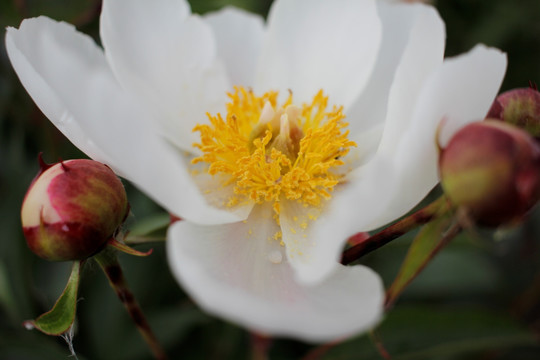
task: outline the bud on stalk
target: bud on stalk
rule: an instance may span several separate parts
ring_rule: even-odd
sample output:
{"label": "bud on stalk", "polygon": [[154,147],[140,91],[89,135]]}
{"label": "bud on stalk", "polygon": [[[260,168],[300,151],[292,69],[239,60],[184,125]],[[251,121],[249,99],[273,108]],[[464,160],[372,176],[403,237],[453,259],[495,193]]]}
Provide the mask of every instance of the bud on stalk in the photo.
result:
{"label": "bud on stalk", "polygon": [[536,88],[531,86],[530,88],[523,88],[511,90],[503,93],[496,98],[487,116],[489,118],[498,119],[510,124],[514,125],[526,131],[535,138],[540,139],[540,93]]}
{"label": "bud on stalk", "polygon": [[111,169],[105,165],[91,160],[71,160],[51,165],[44,164],[40,159],[42,169],[31,185],[24,199],[21,212],[23,231],[30,249],[40,257],[52,261],[81,260],[91,256],[100,251],[109,239],[114,236],[130,211],[125,190],[121,182]]}
{"label": "bud on stalk", "polygon": [[439,158],[439,169],[442,187],[451,204],[458,208],[465,208],[477,224],[489,226],[497,226],[517,221],[523,217],[537,202],[540,197],[540,145],[527,133],[518,128],[496,120],[488,120],[470,124],[464,127],[451,138],[446,148],[442,149]]}

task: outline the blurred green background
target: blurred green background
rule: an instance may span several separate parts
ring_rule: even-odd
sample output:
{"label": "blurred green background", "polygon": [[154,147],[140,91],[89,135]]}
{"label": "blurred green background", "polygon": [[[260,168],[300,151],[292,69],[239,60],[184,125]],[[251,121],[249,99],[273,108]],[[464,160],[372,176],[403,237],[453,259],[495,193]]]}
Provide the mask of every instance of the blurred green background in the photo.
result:
{"label": "blurred green background", "polygon": [[[379,331],[382,342],[395,359],[508,359],[540,359],[540,306],[540,223],[540,211],[535,211],[526,223],[515,229],[495,232],[485,231],[459,237],[437,257],[406,291],[393,310],[388,314]],[[43,151],[48,162],[84,156],[65,139],[38,110],[20,84],[10,65],[2,42],[0,49],[0,230],[0,359],[60,359],[69,357],[68,347],[62,339],[26,330],[21,325],[23,320],[34,318],[51,307],[63,289],[69,274],[69,264],[44,262],[27,249],[20,227],[19,210],[26,189],[38,169],[37,153]],[[121,257],[129,283],[172,359],[243,359],[252,357],[252,344],[249,332],[204,314],[190,301],[170,276],[162,244],[154,244],[154,255],[147,258]],[[529,80],[540,82],[540,0],[439,0],[436,4],[447,25],[447,55],[460,54],[480,42],[497,47],[508,53],[509,65],[503,90],[526,86]],[[79,359],[150,359],[150,354],[99,269],[96,265],[87,267],[83,273],[74,346]],[[0,0],[0,26],[18,26],[22,19],[43,14],[75,24],[80,30],[97,38],[100,1],[94,0]],[[364,335],[334,346],[320,347],[283,339],[274,339],[268,357],[275,359],[373,359],[381,359],[368,336]],[[363,262],[377,270],[388,285],[395,275],[411,239],[410,234],[366,257]],[[193,12],[203,13],[231,4],[265,15],[272,1],[266,0],[191,0]],[[137,190],[127,185],[134,216],[129,220],[132,224],[162,211]]]}

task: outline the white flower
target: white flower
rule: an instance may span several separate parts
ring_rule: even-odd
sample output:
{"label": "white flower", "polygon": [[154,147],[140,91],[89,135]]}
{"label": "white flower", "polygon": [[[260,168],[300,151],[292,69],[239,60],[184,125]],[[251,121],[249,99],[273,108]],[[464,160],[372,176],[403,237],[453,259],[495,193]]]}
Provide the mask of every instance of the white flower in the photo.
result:
{"label": "white flower", "polygon": [[[381,317],[384,292],[379,276],[363,266],[344,267],[338,263],[346,239],[355,232],[372,230],[400,216],[417,204],[437,182],[435,132],[439,120],[446,118],[442,142],[464,123],[483,118],[498,90],[507,64],[503,53],[479,45],[466,55],[443,61],[445,27],[434,8],[422,5],[393,5],[373,0],[276,0],[264,25],[262,18],[231,7],[202,17],[193,14],[184,0],[104,0],[101,18],[101,37],[104,50],[69,25],[42,17],[23,21],[19,29],[8,28],[6,41],[9,57],[23,85],[44,113],[72,142],[92,158],[110,165],[115,171],[135,184],[168,210],[184,219],[169,228],[167,251],[172,272],[191,296],[206,310],[259,332],[322,342],[351,335],[372,327]],[[313,97],[321,90],[329,97],[328,112],[320,123],[310,123],[300,112],[311,102],[322,106],[324,99]],[[235,93],[233,86],[243,86],[231,97],[242,103],[242,89],[247,93],[244,103],[229,106],[230,129],[216,119],[219,112],[226,119],[227,92]],[[280,92],[274,107],[261,96],[268,91]],[[299,164],[301,181],[295,183],[288,161]],[[298,139],[312,130],[314,141],[304,146]],[[222,152],[226,136],[240,147]],[[291,89],[294,106],[279,109]],[[313,154],[311,166],[301,148]],[[215,118],[212,126],[197,126],[210,123],[206,113]],[[230,130],[243,120],[242,131]],[[345,120],[333,105],[342,106]],[[253,158],[244,156],[246,145]],[[336,128],[323,127],[332,120]],[[209,165],[216,176],[207,175]]]}

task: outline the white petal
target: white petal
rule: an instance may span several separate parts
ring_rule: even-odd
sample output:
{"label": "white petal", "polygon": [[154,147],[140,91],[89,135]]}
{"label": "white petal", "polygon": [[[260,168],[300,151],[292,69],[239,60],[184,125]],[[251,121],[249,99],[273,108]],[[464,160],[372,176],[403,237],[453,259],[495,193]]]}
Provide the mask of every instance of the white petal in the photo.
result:
{"label": "white petal", "polygon": [[408,128],[412,119],[417,99],[426,81],[442,63],[444,54],[445,36],[444,24],[434,8],[425,6],[417,6],[419,19],[411,30],[408,44],[403,54],[395,75],[390,94],[384,132],[380,146],[382,151],[388,156],[394,153],[396,144],[398,144],[404,133]]}
{"label": "white petal", "polygon": [[175,223],[169,230],[167,246],[169,261],[174,275],[197,303],[207,311],[258,332],[276,336],[292,337],[311,342],[328,341],[352,335],[373,327],[381,317],[384,291],[380,278],[367,267],[340,267],[326,281],[311,287],[304,287],[295,282],[293,272],[282,252],[284,248],[275,240],[266,240],[278,229],[270,208],[258,206],[247,221],[223,226],[203,227],[184,222]]}
{"label": "white petal", "polygon": [[[319,221],[315,222],[311,232],[313,240],[317,244],[312,251],[314,260],[304,270],[305,281],[309,281],[310,277],[316,280],[318,275],[324,277],[331,269],[332,262],[339,258],[344,243],[348,237],[359,231],[368,231],[385,224],[401,215],[421,200],[425,193],[407,208],[393,209],[393,197],[404,197],[396,192],[396,165],[393,159],[397,154],[390,149],[405,131],[411,122],[418,95],[422,90],[422,86],[437,67],[441,65],[444,49],[444,25],[433,8],[420,5],[414,6],[389,6],[380,8],[385,17],[386,25],[401,12],[405,18],[410,17],[411,24],[402,24],[397,27],[406,32],[409,25],[407,41],[402,53],[389,51],[395,56],[402,55],[393,77],[389,95],[384,95],[388,89],[377,89],[383,97],[389,96],[387,113],[382,140],[377,153],[371,156],[370,161],[349,174],[347,184],[333,196]],[[378,116],[384,115],[384,111],[380,109],[373,109]],[[326,239],[333,235],[340,240],[331,242]],[[389,36],[399,37],[393,30],[388,32]],[[398,191],[409,191],[400,187]],[[385,81],[390,81],[386,76]]]}
{"label": "white petal", "polygon": [[344,157],[345,165],[344,170],[348,170],[347,172],[351,171],[370,161],[377,151],[384,131],[384,123],[380,123],[375,125],[368,129],[349,136],[349,138],[357,144],[357,146],[352,148],[345,158]]}
{"label": "white petal", "polygon": [[442,119],[446,120],[442,129],[441,139],[443,146],[453,133],[466,124],[483,119],[487,113],[501,85],[506,68],[506,56],[498,50],[479,45],[467,54],[454,58],[445,60],[444,64],[431,77],[422,90],[410,125],[402,134],[393,156],[394,180],[393,192],[388,195],[393,199],[379,224],[382,225],[409,210],[427,194],[438,181],[437,171],[438,157],[435,134],[438,126]]}
{"label": "white petal", "polygon": [[365,85],[374,66],[381,36],[381,28],[374,0],[300,0],[296,1],[278,0],[273,5],[269,14],[268,29],[258,69],[255,87],[257,91],[278,90],[284,92],[291,88],[298,103],[310,101],[319,89],[323,89],[333,103],[347,106],[353,102]]}
{"label": "white petal", "polygon": [[[72,64],[69,53],[85,53],[86,70],[91,74],[95,73],[100,74],[108,70],[101,51],[90,37],[84,36],[73,37],[74,30],[72,26],[65,23],[53,24],[53,21],[45,17],[40,17],[23,21],[19,30],[9,27],[6,34],[6,48],[11,62],[21,81],[43,113],[50,119],[55,119],[55,124],[66,136],[69,131],[69,138],[83,151],[89,156],[109,164],[110,160],[103,150],[91,141],[87,134],[78,124],[73,122],[70,114],[60,101],[57,94],[53,88],[54,84],[50,84],[35,73],[49,73],[52,80],[56,83],[61,83],[68,79],[71,71],[78,71],[76,64]],[[71,101],[80,101],[84,96],[83,91],[75,84],[66,84],[65,96]],[[58,43],[55,38],[63,38],[64,42]],[[43,56],[44,52],[51,53],[48,57]]]}
{"label": "white petal", "polygon": [[207,169],[202,169],[196,166],[190,164],[186,164],[190,171],[199,190],[204,197],[207,203],[213,207],[219,209],[223,209],[238,216],[239,219],[246,219],[254,206],[254,202],[239,203],[232,207],[229,206],[230,199],[236,197],[234,193],[235,183],[228,183],[231,177],[218,174],[212,175],[208,173]]}
{"label": "white petal", "polygon": [[321,212],[317,214],[292,202],[281,204],[281,213],[280,222],[282,226],[283,240],[286,245],[291,264],[294,268],[298,281],[305,284],[314,284],[331,275],[339,265],[344,243],[348,237],[367,228],[380,217],[383,210],[387,209],[388,199],[373,196],[374,189],[388,189],[393,182],[386,172],[390,165],[379,161],[369,163],[354,173],[359,177],[351,177],[345,184],[340,184],[332,194],[332,198],[324,204]]}
{"label": "white petal", "polygon": [[[411,134],[411,141],[418,141],[414,134],[408,132],[411,125],[418,98],[430,76],[441,66],[444,54],[445,34],[444,24],[434,8],[418,4],[414,5],[391,5],[379,4],[386,21],[390,21],[401,14],[406,17],[412,16],[406,44],[393,77],[389,94],[380,93],[388,102],[386,111],[379,109],[376,115],[380,116],[387,112],[382,137],[376,154],[371,157],[371,162],[367,168],[358,169],[355,173],[350,175],[352,185],[336,196],[338,207],[353,208],[368,206],[372,208],[362,219],[352,220],[358,226],[353,232],[368,231],[385,224],[404,214],[420,201],[436,183],[430,176],[425,182],[431,186],[422,186],[422,191],[416,192],[402,186],[397,163],[393,160],[401,155],[405,149],[397,150],[396,148],[405,134]],[[340,226],[340,231],[346,234],[344,240],[353,233],[345,233],[345,229],[353,230],[349,226],[343,225],[343,219],[336,219],[335,214],[329,212],[329,226],[336,228]],[[407,206],[396,206],[395,199],[402,199],[408,197]],[[436,160],[431,164],[422,163],[422,166],[436,167]],[[368,185],[377,182],[378,176],[380,184],[373,186]],[[371,187],[369,193],[364,190],[365,186]],[[427,154],[415,154],[419,156]],[[396,36],[392,31],[392,36]]]}
{"label": "white petal", "polygon": [[124,87],[130,91],[135,91],[139,99],[150,104],[163,128],[162,135],[181,148],[192,152],[192,143],[198,140],[198,136],[191,131],[196,124],[206,121],[206,112],[215,113],[222,110],[226,101],[226,95],[229,85],[224,68],[217,60],[214,40],[211,28],[196,16],[191,16],[187,2],[180,0],[104,0],[100,23],[101,36],[107,57],[117,77]]}
{"label": "white petal", "polygon": [[[446,60],[442,70],[433,77],[421,96],[416,114],[416,118],[427,117],[433,117],[432,112],[445,115],[446,121],[442,124],[439,142],[444,147],[452,135],[470,122],[484,119],[498,92],[506,72],[507,62],[506,54],[494,48],[489,48],[483,45],[478,45],[466,54]],[[438,99],[439,104],[435,103],[434,99]],[[467,88],[465,92],[459,91]]]}
{"label": "white petal", "polygon": [[256,66],[258,62],[263,40],[264,30],[263,20],[260,16],[232,7],[227,7],[217,12],[211,13],[204,16],[204,20],[212,27],[216,39],[218,56],[224,61],[232,85],[253,86]]}
{"label": "white petal", "polygon": [[[398,66],[402,60],[403,53],[408,48],[409,53],[417,52],[418,57],[425,51],[436,52],[440,64],[442,57],[440,44],[444,43],[444,33],[441,33],[442,25],[440,20],[432,9],[418,4],[414,5],[391,5],[378,0],[377,6],[382,25],[382,40],[375,67],[367,85],[359,98],[346,112],[352,139],[356,141],[355,135],[359,132],[384,123],[386,115],[390,90]],[[425,38],[429,38],[428,34],[435,30],[439,40],[431,35],[431,39],[441,43],[433,47],[431,42],[424,43]],[[417,49],[424,44],[425,49]],[[414,37],[420,33],[420,38]]]}
{"label": "white petal", "polygon": [[[317,281],[331,273],[334,263],[339,259],[345,239],[357,232],[369,231],[386,224],[407,212],[425,196],[437,182],[437,153],[435,143],[436,129],[441,119],[446,119],[441,138],[443,143],[460,127],[467,123],[484,117],[497,93],[504,75],[506,64],[506,57],[496,50],[478,46],[468,54],[445,61],[426,82],[417,101],[412,119],[393,153],[383,157],[384,152],[376,154],[370,162],[349,174],[348,181],[330,200],[319,218],[308,227],[308,238],[313,246],[305,247],[302,252],[309,255],[305,261],[294,263],[298,278],[305,283]],[[284,233],[284,239],[289,235]]]}
{"label": "white petal", "polygon": [[[378,153],[370,162],[349,174],[349,182],[341,192],[336,193],[321,217],[310,230],[317,245],[316,249],[324,258],[326,250],[331,258],[339,257],[340,251],[345,240],[354,233],[362,231],[369,231],[384,225],[404,214],[422,200],[437,182],[437,154],[435,136],[440,119],[447,118],[442,135],[443,141],[461,126],[484,117],[497,93],[503,78],[506,66],[506,57],[500,51],[479,46],[467,54],[445,61],[426,82],[415,105],[415,110],[409,126],[404,132],[394,152],[385,156]],[[343,239],[341,244],[325,242],[324,238],[333,235],[338,239]],[[312,270],[315,274],[321,270]]]}
{"label": "white petal", "polygon": [[116,172],[130,180],[170,211],[187,219],[204,223],[237,221],[239,217],[234,214],[218,211],[207,204],[195,185],[185,166],[182,156],[148,126],[146,111],[122,90],[114,78],[102,52],[88,36],[76,32],[73,26],[41,17],[24,21],[18,30],[9,28],[6,38],[6,46],[11,62],[21,81],[36,103],[50,120],[78,147],[96,160],[109,164]]}

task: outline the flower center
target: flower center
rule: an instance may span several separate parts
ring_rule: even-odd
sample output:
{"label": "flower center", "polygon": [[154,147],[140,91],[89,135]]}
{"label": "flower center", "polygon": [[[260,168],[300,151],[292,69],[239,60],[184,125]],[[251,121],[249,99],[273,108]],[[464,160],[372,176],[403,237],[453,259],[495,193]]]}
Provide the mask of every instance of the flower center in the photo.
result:
{"label": "flower center", "polygon": [[258,97],[250,90],[239,87],[234,92],[228,94],[230,101],[227,105],[227,114],[225,120],[220,113],[215,116],[208,114],[210,125],[197,125],[193,131],[199,131],[201,141],[193,145],[202,151],[202,155],[192,160],[192,164],[205,163],[207,172],[212,175],[227,175],[224,185],[234,185],[234,194],[226,205],[231,208],[248,200],[260,204],[264,202],[272,202],[276,215],[280,212],[280,201],[289,200],[297,201],[306,206],[320,206],[323,200],[329,199],[334,188],[344,176],[335,170],[344,163],[341,159],[357,144],[347,138],[349,132],[344,130],[348,124],[343,121],[342,107],[334,106],[328,111],[328,99],[321,90],[315,95],[311,103],[300,106],[294,106],[292,92],[285,103],[278,107],[278,92],[270,92]]}

